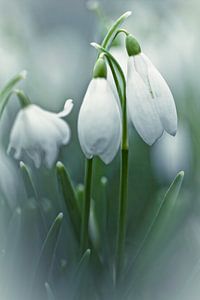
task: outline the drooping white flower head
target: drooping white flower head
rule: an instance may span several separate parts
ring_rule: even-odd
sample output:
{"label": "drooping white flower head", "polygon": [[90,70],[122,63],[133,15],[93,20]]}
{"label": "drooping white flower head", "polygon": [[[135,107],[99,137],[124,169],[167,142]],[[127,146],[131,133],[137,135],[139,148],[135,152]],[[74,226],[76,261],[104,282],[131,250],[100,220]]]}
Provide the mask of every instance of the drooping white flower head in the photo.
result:
{"label": "drooping white flower head", "polygon": [[20,110],[16,118],[10,134],[10,140],[8,148],[8,153],[13,149],[15,150],[14,155],[15,159],[20,159],[24,151],[34,162],[36,167],[39,168],[43,160],[47,167],[51,168],[57,157],[60,146],[65,145],[69,142],[70,138],[70,129],[67,123],[60,118],[67,116],[71,111],[73,107],[73,103],[71,99],[70,99],[65,102],[64,110],[59,113],[53,113],[45,110],[41,108],[36,105],[31,104]]}
{"label": "drooping white flower head", "polygon": [[[147,57],[147,56],[143,54],[138,45],[134,50],[134,43],[136,40],[131,36],[127,43],[128,45],[127,50],[129,54],[127,76],[127,104],[130,116],[131,119],[137,131],[147,144],[151,145],[162,135],[164,130],[171,135],[175,135],[177,130],[177,115],[176,108],[172,94],[166,82],[159,72]],[[129,41],[131,41],[129,45]]]}
{"label": "drooping white flower head", "polygon": [[96,77],[92,79],[89,85],[82,103],[79,114],[78,121],[78,134],[81,147],[85,155],[89,159],[94,156],[98,156],[107,164],[111,162],[115,156],[119,148],[121,140],[121,117],[119,108],[116,100],[112,90],[106,78],[103,73],[103,76]]}

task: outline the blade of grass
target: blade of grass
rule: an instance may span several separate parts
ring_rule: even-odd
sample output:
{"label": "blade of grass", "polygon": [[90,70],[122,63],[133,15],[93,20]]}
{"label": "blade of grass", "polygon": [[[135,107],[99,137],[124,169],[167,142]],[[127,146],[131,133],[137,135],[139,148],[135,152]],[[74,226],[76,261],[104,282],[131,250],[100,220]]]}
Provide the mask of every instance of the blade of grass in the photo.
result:
{"label": "blade of grass", "polygon": [[[152,261],[155,256],[157,252],[173,231],[176,225],[176,221],[178,220],[180,211],[179,207],[177,204],[178,197],[184,176],[184,172],[180,171],[170,186],[165,195],[156,214],[153,219],[147,231],[142,243],[134,260],[130,265],[126,273],[125,278],[132,276],[135,280],[143,270],[144,271],[148,263]],[[131,290],[134,285],[132,285]]]}
{"label": "blade of grass", "polygon": [[12,93],[13,89],[18,82],[26,78],[26,71],[22,71],[11,79],[0,92],[0,118],[6,105]]}
{"label": "blade of grass", "polygon": [[66,207],[74,230],[75,236],[76,236],[78,241],[80,240],[80,239],[81,217],[80,212],[78,205],[78,201],[76,197],[76,193],[72,184],[70,176],[67,171],[63,164],[61,162],[57,162],[56,167],[57,173],[57,177],[61,187]]}
{"label": "blade of grass", "polygon": [[62,223],[63,217],[63,213],[59,213],[57,217],[55,219],[51,227],[50,228],[42,247],[40,255],[38,261],[37,265],[33,282],[32,291],[33,299],[40,299],[41,296],[44,292],[44,285],[45,283],[48,279],[49,271],[53,260],[54,254],[58,239]]}

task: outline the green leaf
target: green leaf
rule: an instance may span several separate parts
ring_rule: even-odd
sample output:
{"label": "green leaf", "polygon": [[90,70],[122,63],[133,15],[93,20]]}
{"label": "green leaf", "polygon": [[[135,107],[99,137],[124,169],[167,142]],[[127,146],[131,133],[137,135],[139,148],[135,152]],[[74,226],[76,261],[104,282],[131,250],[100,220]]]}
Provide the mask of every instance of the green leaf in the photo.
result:
{"label": "green leaf", "polygon": [[72,295],[71,299],[76,300],[82,299],[82,298],[84,294],[87,295],[88,285],[89,280],[88,279],[89,274],[88,273],[89,269],[89,265],[91,254],[91,250],[89,249],[87,249],[81,258],[81,259],[78,264],[77,269],[76,269],[72,280],[73,288],[74,291]]}
{"label": "green leaf", "polygon": [[0,92],[0,118],[6,105],[12,93],[13,89],[18,82],[26,78],[26,71],[22,71],[17,75],[12,78]]}
{"label": "green leaf", "polygon": [[102,43],[102,47],[107,48],[108,48],[112,38],[116,32],[116,31],[121,24],[132,14],[130,13],[132,12],[128,11],[127,12],[120,16],[113,24],[107,33]]}
{"label": "green leaf", "polygon": [[55,300],[55,297],[50,286],[48,282],[46,282],[45,285],[47,296],[48,300]]}
{"label": "green leaf", "polygon": [[32,197],[38,199],[38,196],[37,191],[34,184],[32,179],[31,176],[30,172],[28,168],[24,163],[25,162],[20,161],[20,169],[21,169],[24,182],[28,197]]}
{"label": "green leaf", "polygon": [[37,265],[33,283],[32,294],[36,297],[32,299],[37,299],[38,295],[41,296],[40,293],[42,293],[44,288],[44,285],[48,278],[49,271],[52,263],[55,250],[58,239],[59,234],[63,218],[63,213],[59,213],[57,217],[55,219],[47,235],[42,247],[39,259]]}
{"label": "green leaf", "polygon": [[67,171],[63,164],[61,162],[57,162],[56,167],[58,180],[60,184],[63,194],[66,207],[76,236],[78,240],[80,239],[80,235],[81,221],[81,216],[80,211],[78,205],[78,201],[76,197],[76,193],[72,184],[70,176]]}
{"label": "green leaf", "polygon": [[145,271],[148,263],[152,262],[156,256],[161,250],[163,246],[170,237],[176,227],[178,221],[180,216],[182,216],[182,210],[178,204],[178,197],[182,183],[184,175],[184,173],[182,170],[176,177],[170,186],[161,202],[160,206],[150,225],[148,229],[138,252],[133,262],[127,272],[127,277],[132,276],[130,272],[134,272],[136,277],[139,276],[140,272]]}

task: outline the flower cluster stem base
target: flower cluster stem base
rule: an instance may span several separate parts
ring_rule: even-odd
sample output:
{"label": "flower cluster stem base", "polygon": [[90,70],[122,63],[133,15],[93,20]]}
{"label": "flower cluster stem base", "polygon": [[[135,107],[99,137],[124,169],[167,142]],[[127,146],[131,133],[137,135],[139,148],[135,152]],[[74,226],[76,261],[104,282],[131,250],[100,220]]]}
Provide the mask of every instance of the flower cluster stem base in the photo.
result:
{"label": "flower cluster stem base", "polygon": [[88,247],[89,235],[89,220],[90,212],[91,196],[92,176],[93,159],[87,159],[86,161],[85,180],[85,191],[84,204],[82,218],[81,238],[81,254],[82,254],[86,251]]}

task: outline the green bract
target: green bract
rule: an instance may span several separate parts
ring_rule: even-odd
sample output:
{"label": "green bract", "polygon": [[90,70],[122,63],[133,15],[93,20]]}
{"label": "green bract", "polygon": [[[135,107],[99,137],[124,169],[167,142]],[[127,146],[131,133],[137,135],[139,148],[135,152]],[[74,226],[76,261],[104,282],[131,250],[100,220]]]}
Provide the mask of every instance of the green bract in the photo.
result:
{"label": "green bract", "polygon": [[101,57],[96,61],[93,71],[93,78],[106,78],[107,76],[107,70],[106,63],[103,57]]}
{"label": "green bract", "polygon": [[137,40],[130,34],[126,37],[126,49],[129,56],[134,56],[140,53],[141,53],[141,48]]}

